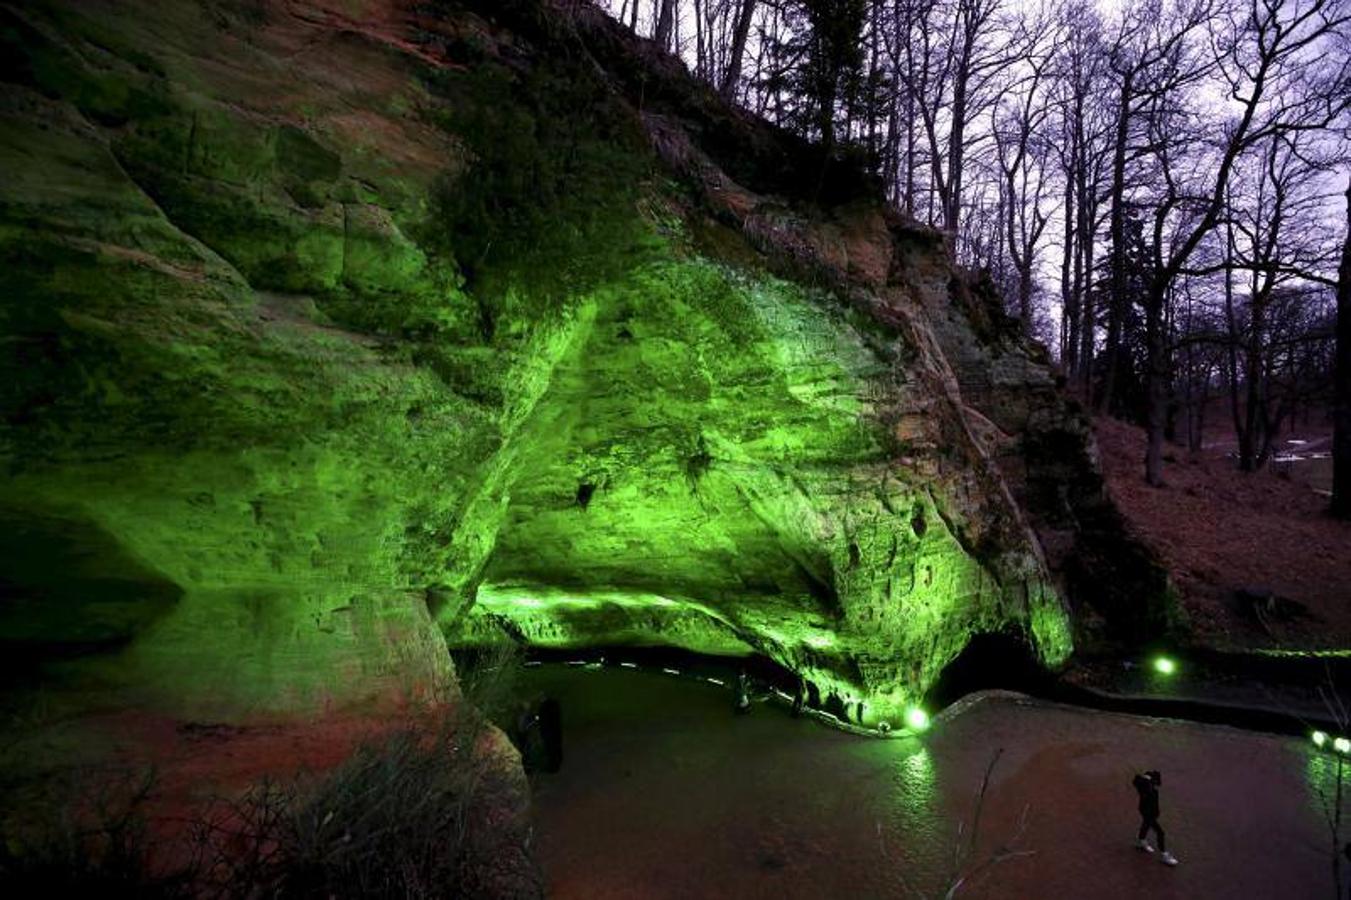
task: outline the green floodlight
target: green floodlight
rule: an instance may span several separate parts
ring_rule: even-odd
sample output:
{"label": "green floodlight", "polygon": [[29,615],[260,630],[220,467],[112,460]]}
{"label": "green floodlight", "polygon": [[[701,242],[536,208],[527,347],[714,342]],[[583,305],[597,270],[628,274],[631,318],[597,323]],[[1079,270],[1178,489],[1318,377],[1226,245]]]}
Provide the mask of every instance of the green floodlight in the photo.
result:
{"label": "green floodlight", "polygon": [[905,712],[905,720],[907,727],[915,731],[922,731],[928,728],[930,721],[928,714],[921,708],[917,707],[913,707]]}
{"label": "green floodlight", "polygon": [[1320,730],[1315,730],[1311,736],[1313,743],[1320,748],[1324,747],[1328,739],[1328,735],[1324,732]]}
{"label": "green floodlight", "polygon": [[1154,659],[1153,666],[1155,671],[1163,675],[1170,676],[1176,673],[1176,662],[1167,656],[1161,656]]}
{"label": "green floodlight", "polygon": [[1333,742],[1334,749],[1338,752],[1344,754],[1351,753],[1351,739],[1344,737],[1337,737]]}

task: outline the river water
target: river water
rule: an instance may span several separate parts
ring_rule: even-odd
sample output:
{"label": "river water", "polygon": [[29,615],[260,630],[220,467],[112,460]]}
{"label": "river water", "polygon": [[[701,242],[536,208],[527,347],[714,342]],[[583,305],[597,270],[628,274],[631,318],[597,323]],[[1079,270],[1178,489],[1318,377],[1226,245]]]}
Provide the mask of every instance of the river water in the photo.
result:
{"label": "river water", "polygon": [[[1319,792],[1335,784],[1336,762],[1306,741],[1214,726],[1083,710],[997,694],[939,718],[924,736],[873,740],[841,732],[764,703],[745,716],[733,715],[730,688],[654,670],[547,666],[525,670],[521,688],[558,698],[564,719],[564,760],[560,772],[534,776],[535,846],[555,898],[837,898],[942,897],[955,869],[969,876],[956,896],[1016,898],[1305,898],[1333,896],[1329,833]],[[1132,846],[1138,821],[1130,776],[1143,768],[1163,771],[1162,823],[1181,865],[1170,869]],[[994,754],[999,753],[972,848],[974,797]]]}

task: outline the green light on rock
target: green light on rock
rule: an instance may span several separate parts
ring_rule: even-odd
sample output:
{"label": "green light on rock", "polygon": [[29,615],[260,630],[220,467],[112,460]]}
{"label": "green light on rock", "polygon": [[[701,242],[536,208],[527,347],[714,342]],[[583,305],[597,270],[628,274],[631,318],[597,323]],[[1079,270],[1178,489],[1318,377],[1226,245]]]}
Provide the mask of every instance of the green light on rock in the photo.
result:
{"label": "green light on rock", "polygon": [[1324,732],[1320,730],[1317,730],[1312,733],[1311,738],[1315,745],[1320,748],[1324,747],[1329,736]]}
{"label": "green light on rock", "polygon": [[922,709],[917,707],[911,707],[905,714],[905,721],[908,728],[915,731],[922,731],[928,728],[930,721],[928,714]]}
{"label": "green light on rock", "polygon": [[1161,656],[1155,659],[1153,666],[1156,672],[1163,675],[1170,676],[1176,673],[1176,662],[1170,658]]}
{"label": "green light on rock", "polygon": [[1336,751],[1344,754],[1351,753],[1351,739],[1344,737],[1338,737],[1333,742],[1333,746]]}

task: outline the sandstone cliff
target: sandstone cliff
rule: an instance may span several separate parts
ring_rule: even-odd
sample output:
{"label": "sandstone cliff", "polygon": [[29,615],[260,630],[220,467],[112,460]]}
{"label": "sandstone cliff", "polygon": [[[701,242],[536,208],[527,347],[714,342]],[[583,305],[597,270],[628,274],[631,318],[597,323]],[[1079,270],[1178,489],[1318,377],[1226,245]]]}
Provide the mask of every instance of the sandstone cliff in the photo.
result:
{"label": "sandstone cliff", "polygon": [[949,262],[937,237],[886,210],[857,170],[723,105],[682,70],[584,4],[378,0],[5,4],[0,107],[0,412],[0,517],[6,522],[0,638],[29,673],[99,696],[221,718],[314,711],[454,691],[445,637],[463,645],[509,637],[552,647],[653,641],[713,652],[761,652],[800,672],[861,722],[896,721],[976,632],[1014,632],[1052,667],[1072,650],[1066,584],[1103,616],[1136,622],[1142,598],[1099,601],[1092,574],[1118,555],[1119,527],[1102,495],[1087,424],[1055,390],[1051,374]]}

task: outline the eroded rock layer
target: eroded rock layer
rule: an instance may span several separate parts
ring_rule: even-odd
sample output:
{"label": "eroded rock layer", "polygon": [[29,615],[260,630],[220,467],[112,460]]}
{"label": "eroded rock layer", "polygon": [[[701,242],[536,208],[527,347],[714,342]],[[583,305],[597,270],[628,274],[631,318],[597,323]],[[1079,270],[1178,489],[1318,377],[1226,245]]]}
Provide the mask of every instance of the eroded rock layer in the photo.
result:
{"label": "eroded rock layer", "polygon": [[[977,632],[1019,633],[1049,666],[1070,653],[1069,619],[1037,540],[1007,480],[1011,428],[963,399],[983,337],[952,297],[964,287],[935,237],[887,212],[852,168],[738,113],[594,10],[530,2],[30,3],[4,6],[0,206],[0,463],[6,468],[0,641],[71,686],[218,718],[315,710],[454,690],[446,646],[511,639],[553,647],[661,642],[715,653],[768,653],[865,722],[896,721]],[[1001,348],[1020,378],[1048,389],[1051,376],[1019,346]],[[1044,391],[1027,394],[1059,422],[1074,418]]]}

